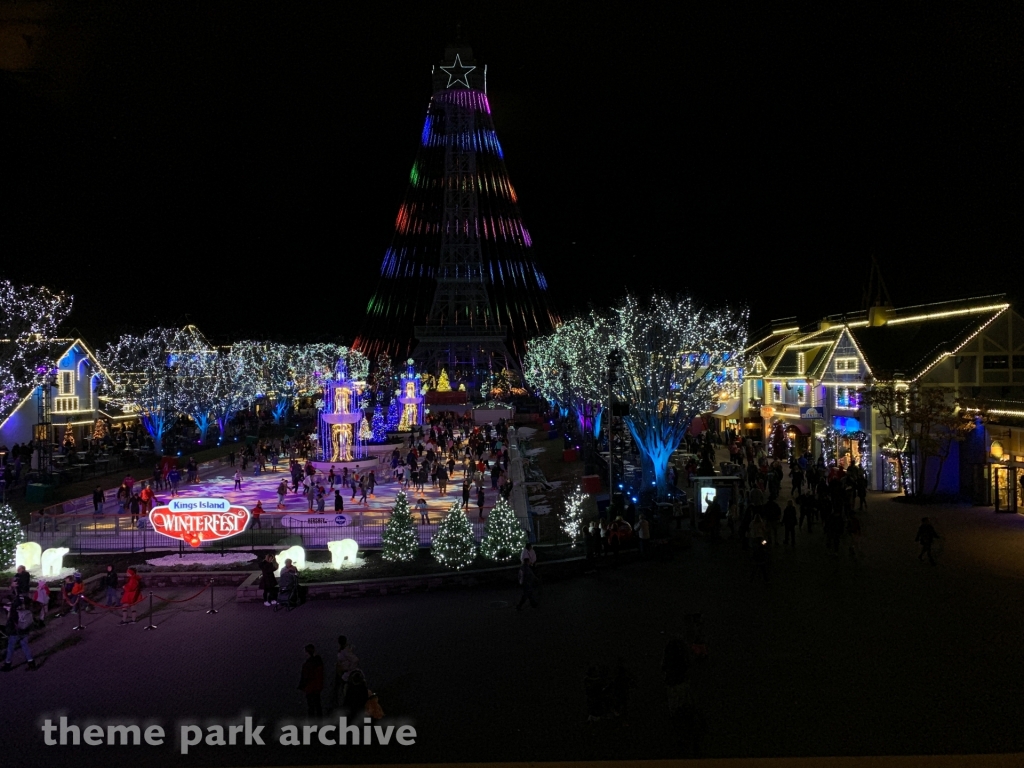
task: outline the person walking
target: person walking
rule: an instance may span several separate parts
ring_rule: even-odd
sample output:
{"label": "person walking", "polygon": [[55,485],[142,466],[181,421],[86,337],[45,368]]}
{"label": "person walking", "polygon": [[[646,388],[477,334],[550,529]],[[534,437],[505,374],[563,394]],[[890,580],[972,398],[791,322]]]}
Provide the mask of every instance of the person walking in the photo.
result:
{"label": "person walking", "polygon": [[375,493],[376,479],[374,470],[370,470],[370,471],[366,479],[366,491],[369,495],[370,498],[375,498]]}
{"label": "person walking", "polygon": [[795,506],[792,500],[789,500],[782,514],[782,522],[784,529],[784,543],[795,545],[795,532],[797,525],[797,514]]}
{"label": "person walking", "polygon": [[348,643],[346,636],[342,635],[338,636],[338,649],[334,680],[329,706],[333,712],[344,699],[345,688],[352,672],[358,669],[358,658],[354,652],[354,647]]}
{"label": "person walking", "polygon": [[642,558],[646,558],[649,553],[650,545],[650,525],[645,515],[641,513],[636,524],[635,523],[634,529],[637,533],[638,550]]}
{"label": "person walking", "polygon": [[342,512],[344,509],[344,502],[341,493],[340,489],[334,489],[334,512]]}
{"label": "person walking", "polygon": [[430,524],[429,517],[429,512],[427,502],[425,498],[421,496],[416,502],[416,507],[420,515],[421,524]]}
{"label": "person walking", "polygon": [[255,506],[251,511],[251,529],[258,528],[262,529],[260,517],[265,512],[259,499]]}
{"label": "person walking", "polygon": [[362,670],[354,669],[349,674],[345,687],[342,708],[348,723],[355,723],[361,718],[369,697],[369,691]]}
{"label": "person walking", "polygon": [[485,503],[485,492],[482,484],[478,486],[477,495],[478,515],[480,520],[485,519],[483,514]]}
{"label": "person walking", "polygon": [[921,551],[918,557],[919,562],[927,554],[930,565],[935,566],[936,564],[931,549],[935,539],[941,538],[930,522],[928,517],[923,517],[914,541],[921,543]]}
{"label": "person walking", "polygon": [[101,515],[104,510],[104,493],[101,486],[97,486],[92,495],[92,498],[94,506],[94,514]]}
{"label": "person walking", "polygon": [[177,467],[173,466],[168,473],[168,482],[170,486],[172,496],[176,497],[178,494],[178,489],[181,479],[181,474]]}
{"label": "person walking", "polygon": [[278,499],[277,510],[285,510],[285,500],[288,490],[288,485],[286,480],[282,479],[277,488],[277,493]]}
{"label": "person walking", "polygon": [[531,565],[528,557],[523,557],[518,573],[518,579],[522,592],[521,597],[516,607],[520,612],[528,599],[533,608],[539,608],[535,595],[535,587],[537,582],[537,578]]}
{"label": "person walking", "polygon": [[323,711],[321,697],[323,686],[323,662],[321,657],[316,653],[314,644],[306,644],[305,650],[307,657],[302,666],[298,688],[305,694],[307,705],[307,716],[312,717],[323,717]]}
{"label": "person walking", "polygon": [[234,477],[234,489],[232,490],[240,491],[242,486],[242,475],[241,470],[236,470]]}
{"label": "person walking", "polygon": [[[121,602],[122,608],[122,618],[120,624],[122,626],[129,624],[133,624],[137,622],[136,610],[135,606],[143,599],[142,593],[143,583],[134,568],[129,567],[126,573],[127,577],[127,581],[123,589]],[[129,610],[131,615],[131,621],[128,620]]]}
{"label": "person walking", "polygon": [[119,584],[119,577],[115,570],[113,565],[107,565],[103,578],[103,584],[105,591],[105,606],[110,607],[114,606],[116,603]]}
{"label": "person walking", "polygon": [[48,611],[50,599],[50,590],[47,582],[41,578],[36,586],[35,599],[39,606],[39,616],[37,622],[37,626],[43,626]]}
{"label": "person walking", "polygon": [[364,505],[368,505],[367,495],[368,497],[367,476],[361,476],[358,483],[358,487],[360,495],[360,503]]}
{"label": "person walking", "polygon": [[7,648],[5,661],[0,671],[7,672],[12,670],[13,653],[19,645],[27,661],[27,670],[33,670],[38,669],[28,643],[28,635],[34,623],[34,617],[26,597],[17,595],[11,604],[5,627],[5,632],[7,636]]}

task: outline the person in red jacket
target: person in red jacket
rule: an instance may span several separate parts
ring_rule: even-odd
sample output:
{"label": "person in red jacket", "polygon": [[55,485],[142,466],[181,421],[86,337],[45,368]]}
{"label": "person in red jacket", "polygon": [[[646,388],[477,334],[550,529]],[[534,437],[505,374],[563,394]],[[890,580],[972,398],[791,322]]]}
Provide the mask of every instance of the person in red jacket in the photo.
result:
{"label": "person in red jacket", "polygon": [[324,666],[322,658],[316,653],[314,645],[309,644],[304,647],[308,657],[303,663],[298,687],[306,696],[308,713],[308,717],[323,717],[321,696],[324,678]]}
{"label": "person in red jacket", "polygon": [[[135,605],[142,600],[142,582],[134,568],[127,568],[127,581],[123,589],[122,598],[122,619],[119,625],[124,625],[137,622]],[[131,621],[128,620],[129,609],[131,613]]]}

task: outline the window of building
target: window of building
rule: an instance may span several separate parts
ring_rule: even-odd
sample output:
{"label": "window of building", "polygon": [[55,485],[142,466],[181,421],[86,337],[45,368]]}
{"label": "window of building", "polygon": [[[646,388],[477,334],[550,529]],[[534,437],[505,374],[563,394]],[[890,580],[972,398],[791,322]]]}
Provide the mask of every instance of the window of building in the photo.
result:
{"label": "window of building", "polygon": [[1006,355],[985,355],[983,358],[983,368],[987,370],[999,370],[1008,369],[1009,365],[1009,357]]}
{"label": "window of building", "polygon": [[801,405],[806,405],[806,384],[797,384],[795,388],[797,403]]}
{"label": "window of building", "polygon": [[858,371],[858,360],[854,357],[836,357],[834,363],[834,370],[837,372],[849,373]]}
{"label": "window of building", "polygon": [[836,407],[841,408],[855,410],[860,408],[860,395],[854,388],[846,387],[836,387]]}
{"label": "window of building", "polygon": [[70,395],[74,394],[74,371],[61,371],[59,381],[59,391],[60,395]]}
{"label": "window of building", "polygon": [[772,385],[772,403],[783,403],[783,391],[781,382],[774,382]]}
{"label": "window of building", "polygon": [[798,374],[803,375],[806,373],[806,367],[805,365],[806,361],[805,357],[805,353],[801,352],[797,352],[797,368]]}

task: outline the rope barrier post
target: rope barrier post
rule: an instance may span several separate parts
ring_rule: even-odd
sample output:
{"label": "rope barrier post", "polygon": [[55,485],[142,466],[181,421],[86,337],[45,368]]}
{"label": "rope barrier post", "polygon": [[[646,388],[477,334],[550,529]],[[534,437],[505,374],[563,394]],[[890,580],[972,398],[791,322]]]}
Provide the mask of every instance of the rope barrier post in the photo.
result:
{"label": "rope barrier post", "polygon": [[144,631],[154,630],[158,628],[153,623],[152,619],[153,615],[153,593],[151,589],[149,592],[149,621],[148,626],[144,627]]}
{"label": "rope barrier post", "polygon": [[77,625],[71,629],[74,631],[81,631],[86,629],[86,627],[82,622],[82,615],[83,611],[82,604],[82,597],[79,595],[79,601],[76,603],[75,608],[77,620]]}
{"label": "rope barrier post", "polygon": [[205,612],[209,615],[214,615],[219,612],[214,608],[214,579],[211,578],[210,581],[210,609]]}

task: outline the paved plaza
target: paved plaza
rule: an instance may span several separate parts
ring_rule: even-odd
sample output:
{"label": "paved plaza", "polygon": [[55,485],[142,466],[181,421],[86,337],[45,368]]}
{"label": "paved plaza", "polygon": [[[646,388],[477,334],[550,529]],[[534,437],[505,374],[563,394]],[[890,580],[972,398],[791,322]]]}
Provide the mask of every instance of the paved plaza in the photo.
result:
{"label": "paved plaza", "polygon": [[[667,713],[659,663],[669,633],[681,631],[685,612],[704,612],[711,658],[693,674],[697,701],[707,725],[706,757],[1024,752],[1021,643],[1024,639],[1024,518],[966,506],[915,508],[872,494],[865,520],[865,556],[859,560],[825,554],[821,531],[799,533],[796,549],[775,549],[771,583],[751,582],[748,562],[737,541],[700,542],[669,560],[634,562],[544,584],[540,609],[515,612],[516,585],[309,603],[290,613],[233,601],[230,589],[217,590],[218,615],[209,616],[207,597],[157,610],[155,632],[117,625],[117,617],[89,615],[85,632],[72,633],[73,619],[56,619],[32,642],[42,663],[37,673],[20,666],[0,678],[5,703],[0,752],[24,766],[41,748],[40,717],[64,714],[74,721],[154,718],[170,728],[181,717],[197,723],[249,713],[268,725],[304,714],[304,699],[296,687],[305,643],[314,642],[332,668],[335,635],[347,633],[387,715],[414,721],[420,738],[414,747],[195,747],[183,762],[173,747],[46,747],[47,765],[68,765],[204,765],[667,758],[679,755]],[[627,715],[587,724],[582,680],[589,664],[612,664],[621,655],[637,681]],[[919,562],[913,538],[922,513],[930,516],[945,539],[937,567]]]}

